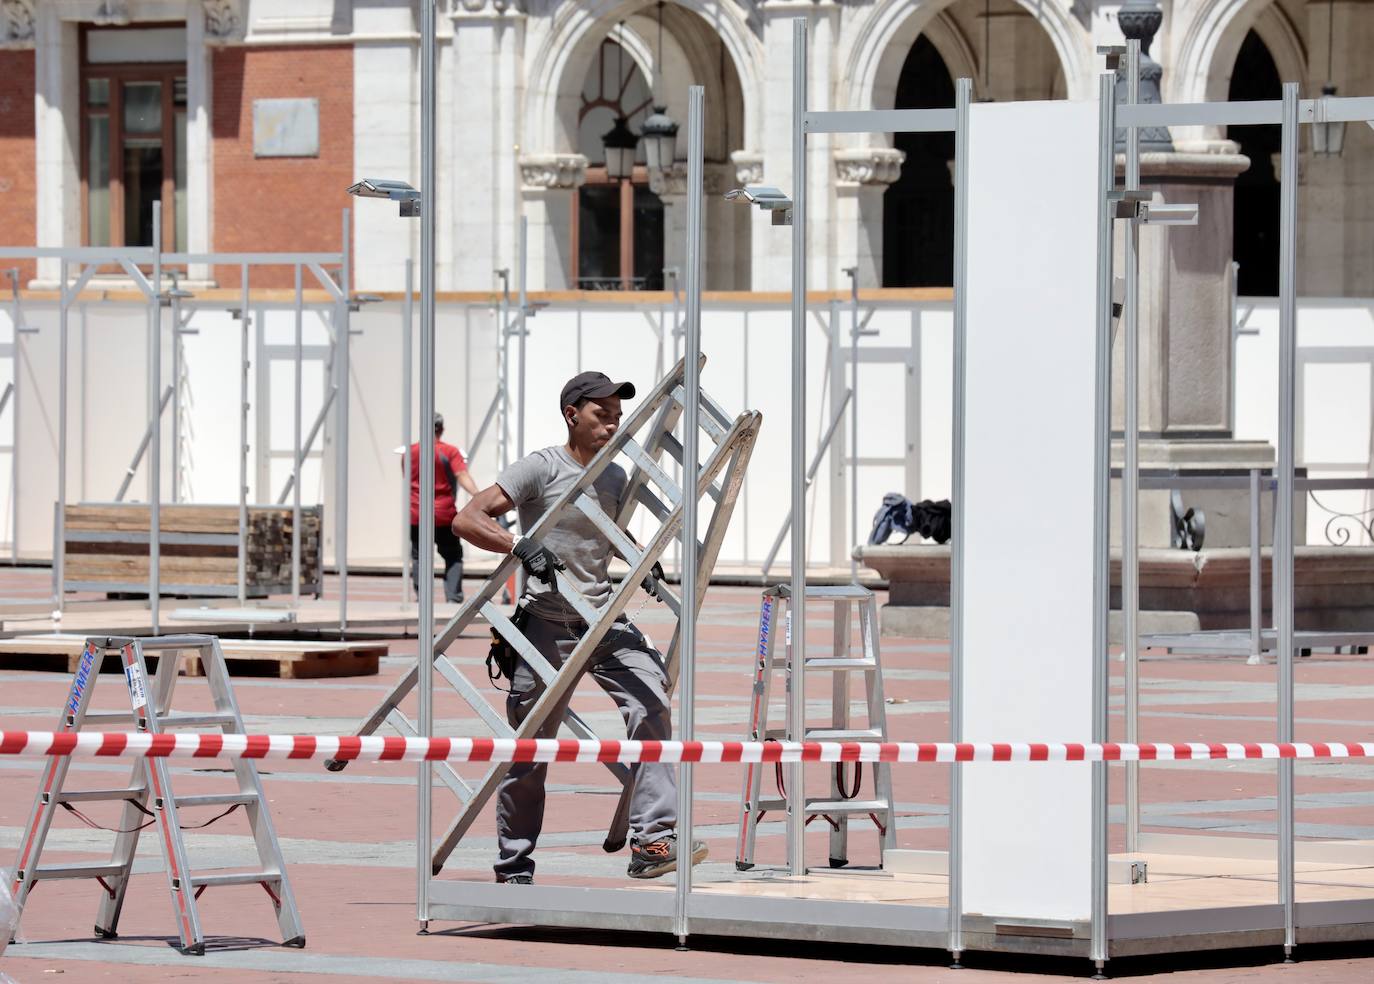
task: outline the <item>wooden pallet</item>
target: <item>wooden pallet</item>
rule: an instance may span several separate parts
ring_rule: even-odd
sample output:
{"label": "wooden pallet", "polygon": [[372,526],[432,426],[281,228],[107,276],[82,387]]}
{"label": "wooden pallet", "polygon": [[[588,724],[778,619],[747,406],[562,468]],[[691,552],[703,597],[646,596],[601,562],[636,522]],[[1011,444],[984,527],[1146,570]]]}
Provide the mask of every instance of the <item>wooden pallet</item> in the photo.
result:
{"label": "wooden pallet", "polygon": [[[146,593],[149,574],[149,506],[139,503],[78,503],[65,507],[65,578],[67,590],[107,590],[113,593]],[[167,594],[218,595],[237,591],[239,514],[237,506],[168,504],[160,508],[160,577]],[[248,506],[245,546],[245,586],[250,596],[259,597],[290,590],[293,513],[287,506]],[[304,507],[301,517],[301,591],[320,591],[321,507]]]}
{"label": "wooden pallet", "polygon": [[[231,674],[277,676],[283,679],[309,679],[378,674],[380,659],[390,651],[386,644],[369,642],[327,642],[296,640],[220,640]],[[51,670],[75,674],[86,637],[75,635],[41,635],[0,639],[0,666],[13,669]],[[183,661],[183,675],[203,676],[198,656],[187,656]],[[117,659],[111,657],[103,671],[122,672]]]}

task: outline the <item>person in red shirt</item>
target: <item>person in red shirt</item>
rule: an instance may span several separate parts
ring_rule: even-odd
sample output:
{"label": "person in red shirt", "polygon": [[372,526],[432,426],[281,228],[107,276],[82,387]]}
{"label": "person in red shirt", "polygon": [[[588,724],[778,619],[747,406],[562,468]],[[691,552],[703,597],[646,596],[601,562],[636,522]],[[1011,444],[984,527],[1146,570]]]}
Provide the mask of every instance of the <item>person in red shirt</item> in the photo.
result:
{"label": "person in red shirt", "polygon": [[[435,440],[435,472],[434,535],[435,545],[444,563],[444,590],[446,602],[462,603],[462,548],[460,539],[452,532],[451,525],[457,513],[456,498],[457,489],[461,488],[471,496],[477,494],[478,488],[468,470],[466,461],[458,447],[441,441],[445,429],[442,414],[436,413],[434,418]],[[411,502],[410,507],[411,575],[418,594],[420,498],[420,460],[421,446],[419,441],[410,447]]]}

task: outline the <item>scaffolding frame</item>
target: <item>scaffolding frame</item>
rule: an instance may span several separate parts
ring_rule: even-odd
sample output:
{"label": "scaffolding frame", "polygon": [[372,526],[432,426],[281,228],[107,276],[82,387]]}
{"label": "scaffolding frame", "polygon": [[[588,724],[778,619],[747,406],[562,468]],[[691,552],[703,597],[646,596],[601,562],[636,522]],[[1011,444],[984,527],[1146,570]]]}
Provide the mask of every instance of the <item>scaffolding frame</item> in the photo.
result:
{"label": "scaffolding frame", "polygon": [[[337,435],[336,466],[335,558],[340,582],[339,635],[347,632],[348,408],[350,313],[356,303],[349,292],[351,258],[349,210],[342,210],[342,249],[337,252],[235,252],[215,253],[163,252],[157,215],[153,222],[154,245],[147,247],[0,247],[0,259],[59,259],[58,468],[55,514],[52,603],[58,612],[66,610],[64,556],[68,458],[69,316],[81,293],[101,269],[115,266],[135,284],[148,308],[148,422],[144,447],[134,458],[133,470],[146,453],[150,518],[148,598],[152,635],[160,634],[161,470],[162,407],[165,401],[161,394],[162,310],[169,307],[177,316],[173,331],[181,331],[182,298],[162,289],[164,267],[235,266],[240,270],[240,306],[226,309],[240,321],[239,510],[236,594],[240,605],[247,605],[246,567],[248,496],[250,333],[254,305],[250,291],[250,269],[255,266],[293,267],[297,336],[294,465],[292,572],[293,601],[299,601],[300,561],[300,470],[301,462],[299,341],[304,305],[302,273],[307,268],[329,295],[335,336],[334,385],[340,397],[335,401],[334,418]],[[186,325],[204,304],[187,303]],[[14,470],[19,468],[18,435],[16,431]],[[326,271],[333,266],[341,271],[337,281]],[[151,267],[151,278],[141,268]]]}

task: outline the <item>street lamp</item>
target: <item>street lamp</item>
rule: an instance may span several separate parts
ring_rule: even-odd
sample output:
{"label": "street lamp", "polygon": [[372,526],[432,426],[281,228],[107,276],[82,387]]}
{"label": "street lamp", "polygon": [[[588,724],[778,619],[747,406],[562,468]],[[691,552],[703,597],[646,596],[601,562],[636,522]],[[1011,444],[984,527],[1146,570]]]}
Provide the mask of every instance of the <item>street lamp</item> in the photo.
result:
{"label": "street lamp", "polygon": [[[627,125],[627,119],[622,115],[617,115],[612,129],[602,136],[607,176],[611,181],[619,181],[632,177],[638,137]],[[618,63],[617,86],[624,87],[623,58],[624,48],[622,20],[618,27],[617,41]]]}
{"label": "street lamp", "polygon": [[1328,27],[1327,80],[1321,91],[1323,99],[1318,101],[1316,119],[1312,125],[1312,148],[1314,155],[1329,156],[1340,156],[1342,152],[1345,132],[1345,123],[1341,121],[1328,121],[1325,117],[1325,100],[1335,95],[1337,90],[1332,81],[1332,61],[1334,30],[1334,0],[1328,0]]}
{"label": "street lamp", "polygon": [[400,203],[399,213],[401,217],[420,217],[420,192],[406,182],[398,180],[365,178],[346,189],[349,195],[362,198],[373,198],[394,200]]}
{"label": "street lamp", "polygon": [[[675,163],[676,137],[679,127],[667,114],[666,107],[655,100],[651,114],[642,125],[640,137],[644,141],[646,164],[650,171],[667,171]],[[663,49],[663,0],[658,1],[658,47],[655,66],[655,74],[661,84]]]}
{"label": "street lamp", "polygon": [[770,186],[748,186],[741,189],[733,189],[724,195],[725,200],[747,205],[753,204],[762,210],[771,213],[773,226],[792,226],[793,203],[787,195],[778,188]]}

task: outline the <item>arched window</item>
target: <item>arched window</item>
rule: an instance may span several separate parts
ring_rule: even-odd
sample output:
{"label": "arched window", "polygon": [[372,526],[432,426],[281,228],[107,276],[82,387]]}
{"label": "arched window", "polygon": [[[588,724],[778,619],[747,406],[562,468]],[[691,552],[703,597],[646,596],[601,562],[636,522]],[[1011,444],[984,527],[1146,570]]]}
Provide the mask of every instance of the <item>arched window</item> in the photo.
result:
{"label": "arched window", "polygon": [[[1276,296],[1278,292],[1279,266],[1278,245],[1280,190],[1273,159],[1281,150],[1281,132],[1278,125],[1228,126],[1227,138],[1240,144],[1240,152],[1250,159],[1250,167],[1237,177],[1234,197],[1233,258],[1239,264],[1238,293],[1249,296]],[[1228,99],[1233,101],[1282,99],[1282,83],[1273,58],[1258,35],[1250,30],[1242,43],[1231,76]]]}
{"label": "arched window", "polygon": [[[950,286],[953,281],[953,190],[950,164],[955,154],[953,133],[896,133],[893,145],[907,154],[900,176],[885,192],[883,210],[883,287]],[[904,109],[953,107],[954,87],[947,67],[933,44],[923,35],[917,37],[904,64],[897,87],[895,108]]]}
{"label": "arched window", "polygon": [[611,129],[617,116],[624,116],[636,133],[651,110],[651,91],[636,63],[610,38],[605,40],[591,66],[582,90],[578,137],[579,151],[589,159],[585,184],[574,191],[571,256],[573,261],[572,283],[580,289],[626,290],[663,288],[664,244],[663,202],[649,189],[642,148],[637,150],[634,172],[629,180],[611,180],[606,173],[602,136]]}

